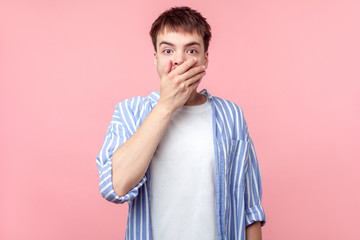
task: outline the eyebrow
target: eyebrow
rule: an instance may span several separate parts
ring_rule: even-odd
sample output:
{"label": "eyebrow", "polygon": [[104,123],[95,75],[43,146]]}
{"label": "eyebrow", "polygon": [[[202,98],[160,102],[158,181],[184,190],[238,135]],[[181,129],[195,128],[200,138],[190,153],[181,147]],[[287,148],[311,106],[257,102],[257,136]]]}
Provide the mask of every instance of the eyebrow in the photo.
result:
{"label": "eyebrow", "polygon": [[[200,43],[199,43],[195,41],[191,42],[190,42],[186,44],[185,43],[185,47],[191,46],[194,45],[198,45],[200,48]],[[164,44],[172,46],[176,46],[174,44],[166,41],[162,41],[159,45],[160,47],[163,43]]]}

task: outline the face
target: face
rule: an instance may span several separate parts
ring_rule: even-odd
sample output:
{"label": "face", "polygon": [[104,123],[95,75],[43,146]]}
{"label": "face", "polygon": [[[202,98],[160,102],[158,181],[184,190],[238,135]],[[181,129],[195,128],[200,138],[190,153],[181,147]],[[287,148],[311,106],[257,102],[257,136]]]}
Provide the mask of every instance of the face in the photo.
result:
{"label": "face", "polygon": [[173,70],[187,60],[195,57],[199,60],[196,66],[203,65],[208,66],[208,52],[205,53],[204,49],[204,45],[202,37],[196,33],[187,33],[169,32],[165,30],[165,31],[159,33],[157,37],[157,52],[154,53],[154,63],[156,66],[160,78],[162,77],[164,69],[170,59],[172,62],[172,66],[171,71]]}

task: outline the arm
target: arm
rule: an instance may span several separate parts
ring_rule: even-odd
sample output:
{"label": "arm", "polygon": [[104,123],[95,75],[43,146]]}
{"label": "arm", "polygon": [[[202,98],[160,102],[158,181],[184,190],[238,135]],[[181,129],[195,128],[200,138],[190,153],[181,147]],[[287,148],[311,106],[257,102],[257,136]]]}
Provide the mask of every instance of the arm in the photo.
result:
{"label": "arm", "polygon": [[246,240],[262,240],[262,238],[261,225],[259,221],[257,221],[246,227]]}
{"label": "arm", "polygon": [[150,163],[152,157],[169,123],[172,113],[160,105],[157,105],[144,121],[138,130],[120,147],[113,153],[113,164],[112,173],[113,185],[115,193],[120,196],[123,196],[130,190],[138,184],[144,175]]}
{"label": "arm", "polygon": [[166,130],[172,115],[178,107],[182,106],[187,101],[191,94],[197,87],[200,82],[199,80],[204,76],[204,70],[201,66],[191,68],[198,61],[195,59],[190,59],[171,72],[172,62],[168,64],[161,79],[160,94],[160,99],[158,103],[151,113],[147,117],[136,132],[121,146],[114,152],[112,160],[112,180],[115,193],[120,196],[124,195],[141,181],[151,161],[153,155],[162,137]]}
{"label": "arm", "polygon": [[259,163],[257,158],[254,145],[252,140],[250,137],[247,125],[245,120],[243,117],[244,127],[244,134],[245,140],[248,144],[248,148],[246,153],[247,157],[246,169],[244,181],[244,188],[245,212],[246,212],[245,216],[246,232],[249,232],[250,236],[256,237],[260,234],[260,240],[261,238],[261,229],[257,228],[264,226],[266,222],[265,213],[263,207],[261,203],[262,197],[262,183]]}

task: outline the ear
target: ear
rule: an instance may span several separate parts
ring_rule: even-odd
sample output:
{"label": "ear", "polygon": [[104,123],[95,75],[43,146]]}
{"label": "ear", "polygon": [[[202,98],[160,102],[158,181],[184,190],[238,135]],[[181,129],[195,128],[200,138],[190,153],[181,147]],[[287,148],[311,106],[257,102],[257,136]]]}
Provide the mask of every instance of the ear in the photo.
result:
{"label": "ear", "polygon": [[209,53],[208,50],[205,54],[205,66],[208,67],[208,60],[209,62],[208,57]]}
{"label": "ear", "polygon": [[154,54],[154,65],[157,66],[157,55],[155,51]]}

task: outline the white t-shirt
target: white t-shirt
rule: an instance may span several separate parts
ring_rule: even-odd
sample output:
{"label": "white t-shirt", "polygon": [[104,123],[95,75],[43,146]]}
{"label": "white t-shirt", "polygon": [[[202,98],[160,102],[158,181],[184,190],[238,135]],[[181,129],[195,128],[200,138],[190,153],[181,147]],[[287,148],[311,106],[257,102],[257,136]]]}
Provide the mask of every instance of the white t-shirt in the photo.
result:
{"label": "white t-shirt", "polygon": [[182,106],[173,114],[167,130],[164,135],[156,151],[150,164],[151,177],[150,184],[150,212],[153,240],[193,240],[217,240],[216,196],[215,177],[214,146],[212,124],[212,111],[209,99],[206,103],[196,106]]}

